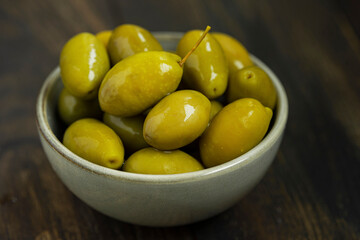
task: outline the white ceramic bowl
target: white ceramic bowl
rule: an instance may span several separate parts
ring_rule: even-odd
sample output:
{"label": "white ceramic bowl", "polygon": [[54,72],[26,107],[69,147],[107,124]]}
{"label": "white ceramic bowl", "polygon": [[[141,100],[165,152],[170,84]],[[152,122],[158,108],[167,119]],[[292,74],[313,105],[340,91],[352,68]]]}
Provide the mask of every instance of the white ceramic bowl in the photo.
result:
{"label": "white ceramic bowl", "polygon": [[[253,61],[269,74],[277,90],[278,99],[274,122],[271,129],[263,140],[254,148],[240,157],[221,165],[195,172],[171,175],[150,175],[129,173],[110,169],[94,164],[74,154],[61,143],[62,135],[64,129],[56,113],[57,98],[63,86],[60,77],[60,71],[57,67],[46,79],[38,97],[36,110],[38,130],[43,148],[54,170],[66,186],[79,198],[90,206],[104,214],[123,221],[136,224],[151,226],[170,226],[187,224],[211,217],[227,209],[236,203],[259,182],[274,159],[279,147],[284,131],[288,114],[288,104],[286,94],[282,85],[273,72],[260,60],[252,56]],[[166,50],[174,50],[183,33],[160,32],[154,34]]]}

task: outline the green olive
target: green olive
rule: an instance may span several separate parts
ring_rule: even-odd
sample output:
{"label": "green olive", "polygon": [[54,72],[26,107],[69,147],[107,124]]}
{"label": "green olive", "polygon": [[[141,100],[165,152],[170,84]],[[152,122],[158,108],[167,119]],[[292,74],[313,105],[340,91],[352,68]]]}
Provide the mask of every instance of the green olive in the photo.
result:
{"label": "green olive", "polygon": [[254,65],[247,50],[246,49],[239,41],[232,37],[226,34],[222,33],[212,33],[211,35],[219,42],[221,46],[224,51],[228,64],[229,68],[229,74],[231,75],[237,71],[245,67]]}
{"label": "green olive", "polygon": [[145,140],[148,144],[158,149],[165,150],[170,150],[182,147],[190,143],[200,136],[206,128],[209,122],[211,103],[202,93],[192,90],[181,90],[168,95],[152,108],[145,120],[143,132]]}
{"label": "green olive", "polygon": [[72,95],[85,99],[95,98],[97,96],[97,92],[103,78],[109,69],[110,65],[107,52],[102,42],[92,34],[88,33],[80,33],[69,40],[65,45],[62,50],[60,58],[60,63],[61,77],[64,85]]}
{"label": "green olive", "polygon": [[70,125],[65,132],[63,140],[63,144],[71,151],[81,157],[89,161],[99,165],[114,169],[118,169],[122,166],[124,159],[124,150],[122,142],[118,135],[110,128],[103,123],[97,120],[89,118],[85,118],[77,121]]}
{"label": "green olive", "polygon": [[241,98],[254,98],[260,101],[263,105],[273,109],[275,108],[277,96],[276,90],[270,78],[267,73],[257,66],[251,66],[242,69],[230,76],[228,94],[228,101],[231,102]]}
{"label": "green olive", "polygon": [[[226,90],[228,79],[228,67],[224,53],[219,43],[209,34],[205,36],[205,37],[195,51],[188,58],[184,65],[184,74],[183,78],[188,86],[202,93],[211,100],[222,95]],[[204,32],[197,29],[186,33],[179,42],[177,48],[177,52],[182,58],[192,49],[194,45]]]}
{"label": "green olive", "polygon": [[149,146],[145,141],[143,137],[143,127],[145,116],[140,115],[133,117],[122,117],[116,116],[106,113],[105,113],[103,117],[104,123],[113,129],[119,136],[122,140],[127,153],[132,153],[136,151]]}
{"label": "green olive", "polygon": [[113,65],[125,58],[133,55],[136,53],[148,51],[163,51],[162,47],[155,37],[147,30],[139,26],[131,24],[123,24],[114,29],[112,34],[108,43],[108,50],[110,55],[111,61]]}
{"label": "green olive", "polygon": [[65,87],[61,92],[58,101],[58,111],[61,118],[67,125],[69,125],[77,120],[84,118],[101,118],[102,114],[97,98],[90,100],[84,100],[80,98],[73,96]]}
{"label": "green olive", "polygon": [[106,75],[101,84],[99,92],[99,102],[102,110],[113,115],[126,117],[138,115],[155,104],[166,95],[176,90],[183,74],[183,70],[178,63],[180,61],[180,57],[174,54],[162,51],[153,51],[149,52],[142,52],[126,58],[115,65]]}
{"label": "green olive", "polygon": [[266,134],[272,117],[272,111],[269,107],[264,107],[258,100],[249,98],[243,98],[233,102],[224,107],[214,118],[205,132],[200,139],[200,152],[202,161],[206,167],[212,167],[229,161],[245,153],[258,144]]}
{"label": "green olive", "polygon": [[223,105],[219,102],[215,100],[212,100],[211,103],[210,117],[210,121],[214,118],[219,111],[223,108]]}
{"label": "green olive", "polygon": [[98,32],[96,35],[97,38],[103,43],[106,48],[107,48],[108,43],[110,38],[112,34],[112,30],[106,30],[104,31]]}
{"label": "green olive", "polygon": [[169,151],[161,151],[154,148],[146,148],[138,151],[131,155],[126,161],[124,165],[123,170],[127,172],[146,174],[173,174],[191,172],[201,170],[203,169],[203,166],[194,158],[184,152],[179,150]]}

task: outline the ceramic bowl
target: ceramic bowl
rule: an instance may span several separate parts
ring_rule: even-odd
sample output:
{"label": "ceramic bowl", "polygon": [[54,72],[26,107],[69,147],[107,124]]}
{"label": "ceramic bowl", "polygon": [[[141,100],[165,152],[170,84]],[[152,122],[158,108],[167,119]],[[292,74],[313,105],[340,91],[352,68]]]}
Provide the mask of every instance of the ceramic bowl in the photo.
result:
{"label": "ceramic bowl", "polygon": [[[171,226],[189,224],[218,214],[234,205],[260,181],[274,159],[280,145],[285,128],[288,114],[288,104],[286,94],[281,83],[272,71],[256,57],[252,56],[253,61],[268,73],[277,89],[278,100],[272,127],[262,141],[253,149],[239,157],[221,165],[195,172],[170,175],[150,175],[129,173],[110,169],[94,164],[74,154],[61,143],[64,127],[58,118],[56,109],[58,96],[63,86],[60,77],[60,71],[57,67],[46,79],[39,94],[36,107],[38,132],[45,153],[53,169],[69,190],[84,202],[101,213],[129,223],[150,226]],[[175,50],[177,44],[183,33],[162,32],[154,34],[166,50]]]}

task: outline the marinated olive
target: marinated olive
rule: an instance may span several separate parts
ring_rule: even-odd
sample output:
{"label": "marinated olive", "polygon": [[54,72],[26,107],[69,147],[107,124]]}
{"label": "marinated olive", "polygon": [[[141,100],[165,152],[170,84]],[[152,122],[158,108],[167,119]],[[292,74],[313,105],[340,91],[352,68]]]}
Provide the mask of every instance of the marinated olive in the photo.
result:
{"label": "marinated olive", "polygon": [[180,57],[174,54],[162,51],[145,52],[138,53],[121,61],[112,68],[106,75],[101,85],[99,92],[99,101],[102,110],[113,115],[126,117],[130,116],[134,116],[139,114],[155,104],[161,99],[168,94],[175,91],[181,80],[183,71],[179,64]]}
{"label": "marinated olive", "polygon": [[274,109],[276,103],[277,95],[276,90],[272,82],[267,73],[257,66],[250,66],[252,67],[247,67],[240,70],[231,76],[229,82],[228,101],[231,102],[237,99],[244,98],[254,98],[260,101],[263,105],[268,107]]}
{"label": "marinated olive", "polygon": [[107,31],[102,31],[96,34],[96,37],[103,43],[105,47],[107,47],[109,40],[112,34],[112,31],[110,30],[105,30]]}
{"label": "marinated olive", "polygon": [[211,35],[219,42],[221,46],[224,51],[228,64],[229,68],[229,75],[231,75],[237,71],[245,67],[254,65],[247,50],[246,49],[239,41],[232,37],[226,34],[222,33],[212,33]]}
{"label": "marinated olive", "polygon": [[213,100],[209,103],[211,103],[210,118],[210,121],[214,118],[219,111],[223,108],[223,106],[219,101]]}
{"label": "marinated olive", "polygon": [[201,170],[203,167],[197,160],[184,152],[179,150],[171,151],[161,151],[154,148],[146,148],[138,151],[131,155],[126,161],[124,165],[123,170],[127,172],[147,174],[172,174],[183,173]]}
{"label": "marinated olive", "polygon": [[201,137],[200,142],[200,152],[203,163],[207,167],[212,167],[229,161],[245,153],[258,144],[265,135],[269,126],[272,115],[272,111],[269,107],[264,107],[258,100],[249,98],[243,98],[233,102],[224,107],[214,118],[205,132]]}
{"label": "marinated olive", "polygon": [[104,123],[113,129],[120,137],[128,153],[132,153],[136,151],[149,146],[145,141],[143,137],[143,127],[145,116],[141,115],[136,116],[132,117],[122,117],[116,116],[106,113],[105,113],[103,117]]}
{"label": "marinated olive", "polygon": [[69,91],[65,87],[61,92],[58,101],[58,108],[59,114],[62,120],[68,125],[69,125],[77,120],[84,118],[96,118],[100,119],[102,115],[102,112],[99,105],[97,98],[90,100],[84,100],[75,96],[71,95]]}
{"label": "marinated olive", "polygon": [[95,98],[97,96],[97,92],[103,78],[109,69],[110,67],[109,59],[105,48],[102,42],[93,35],[89,33],[80,33],[72,38],[67,42],[62,50],[60,58],[60,63],[61,77],[64,85],[72,95],[85,99]]}
{"label": "marinated olive", "polygon": [[89,118],[85,118],[77,121],[70,125],[65,132],[63,140],[63,144],[71,151],[81,157],[89,161],[99,165],[114,169],[118,169],[122,166],[124,159],[124,150],[122,142],[118,135],[110,128],[103,123],[97,120]]}
{"label": "marinated olive", "polygon": [[108,49],[111,59],[112,64],[116,65],[115,64],[121,60],[136,53],[150,51],[163,51],[162,47],[153,35],[147,30],[139,26],[131,24],[123,24],[114,29],[109,41],[108,45]]}
{"label": "marinated olive", "polygon": [[[218,97],[224,93],[226,89],[228,81],[228,68],[224,53],[218,42],[210,35],[206,35],[204,39],[193,53],[188,58],[184,65],[184,74],[183,78],[187,85],[193,89],[198,90],[210,99]],[[194,30],[186,33],[181,39],[177,47],[177,52],[179,56],[184,57],[203,33],[201,30]]]}
{"label": "marinated olive", "polygon": [[143,132],[145,141],[152,146],[158,149],[165,150],[170,150],[182,147],[190,143],[200,136],[206,128],[209,122],[211,103],[202,93],[192,90],[181,90],[168,95],[152,108],[145,120]]}

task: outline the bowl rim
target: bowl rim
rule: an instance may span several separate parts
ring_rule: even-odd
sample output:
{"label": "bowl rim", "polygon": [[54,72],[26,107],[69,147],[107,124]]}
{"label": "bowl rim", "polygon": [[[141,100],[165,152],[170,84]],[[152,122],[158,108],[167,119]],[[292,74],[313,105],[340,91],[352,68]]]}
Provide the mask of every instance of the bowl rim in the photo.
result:
{"label": "bowl rim", "polygon": [[[112,169],[101,166],[88,161],[78,156],[65,147],[55,135],[51,129],[47,119],[47,100],[51,90],[60,78],[60,68],[58,66],[49,74],[40,90],[37,100],[36,107],[36,116],[38,132],[54,151],[61,155],[65,159],[76,166],[81,168],[93,174],[99,175],[108,178],[114,178],[123,181],[136,182],[146,184],[170,184],[184,182],[196,181],[214,177],[234,171],[241,167],[249,164],[273,146],[283,133],[287,122],[288,114],[288,101],[286,93],[282,84],[278,78],[268,66],[254,55],[250,54],[251,58],[257,66],[261,67],[269,76],[274,84],[277,92],[277,98],[276,117],[271,129],[259,144],[244,154],[234,159],[220,165],[193,172],[167,175],[156,175],[132,173]],[[178,32],[153,32],[154,36],[163,40],[179,38],[185,33]]]}

